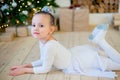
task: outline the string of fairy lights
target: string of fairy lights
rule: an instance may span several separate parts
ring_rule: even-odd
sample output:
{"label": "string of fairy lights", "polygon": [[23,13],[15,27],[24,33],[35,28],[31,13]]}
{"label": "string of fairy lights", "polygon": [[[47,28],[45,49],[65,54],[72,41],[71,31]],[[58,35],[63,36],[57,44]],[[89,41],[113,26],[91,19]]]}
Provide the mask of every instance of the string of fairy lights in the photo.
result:
{"label": "string of fairy lights", "polygon": [[0,26],[0,29],[5,28],[9,27],[8,26],[8,24],[4,24]]}

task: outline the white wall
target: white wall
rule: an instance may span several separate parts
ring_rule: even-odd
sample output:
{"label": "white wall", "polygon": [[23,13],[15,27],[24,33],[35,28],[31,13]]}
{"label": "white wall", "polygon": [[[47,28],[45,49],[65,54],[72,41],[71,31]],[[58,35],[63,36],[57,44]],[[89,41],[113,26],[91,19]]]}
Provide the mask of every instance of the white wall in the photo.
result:
{"label": "white wall", "polygon": [[56,3],[61,7],[70,7],[71,3],[71,0],[56,0]]}
{"label": "white wall", "polygon": [[119,1],[119,14],[120,12],[120,0]]}
{"label": "white wall", "polygon": [[108,23],[109,25],[112,21],[113,17],[112,18],[112,13],[104,13],[102,14],[98,13],[96,14],[90,14],[89,17],[89,24],[91,25],[95,25],[103,23]]}

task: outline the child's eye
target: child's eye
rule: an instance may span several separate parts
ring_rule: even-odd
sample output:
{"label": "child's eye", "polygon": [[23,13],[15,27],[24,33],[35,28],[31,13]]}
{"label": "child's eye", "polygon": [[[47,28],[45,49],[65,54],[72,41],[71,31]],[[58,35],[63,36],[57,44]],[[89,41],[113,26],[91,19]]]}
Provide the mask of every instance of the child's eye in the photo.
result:
{"label": "child's eye", "polygon": [[40,25],[40,27],[44,27],[44,25]]}
{"label": "child's eye", "polygon": [[35,25],[32,25],[32,27],[35,27]]}

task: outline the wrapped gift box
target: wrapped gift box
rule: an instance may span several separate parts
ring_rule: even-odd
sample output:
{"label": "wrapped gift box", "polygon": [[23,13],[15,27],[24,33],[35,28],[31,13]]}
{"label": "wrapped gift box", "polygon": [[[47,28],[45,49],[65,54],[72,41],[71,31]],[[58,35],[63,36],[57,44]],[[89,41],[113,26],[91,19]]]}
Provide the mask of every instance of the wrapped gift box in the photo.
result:
{"label": "wrapped gift box", "polygon": [[33,26],[29,25],[28,28],[28,35],[31,36],[32,35],[31,32],[31,27]]}
{"label": "wrapped gift box", "polygon": [[62,8],[58,11],[60,11],[60,30],[63,31],[72,31],[72,16],[73,10],[72,9]]}
{"label": "wrapped gift box", "polygon": [[15,37],[16,35],[16,31],[15,27],[7,27],[6,30],[6,32],[13,33]]}
{"label": "wrapped gift box", "polygon": [[86,8],[81,8],[83,9],[79,8],[73,9],[61,8],[60,11],[60,30],[63,31],[88,31],[89,27],[89,10]]}
{"label": "wrapped gift box", "polygon": [[[17,28],[14,26],[13,27],[8,27],[8,28],[6,28],[6,32],[9,32],[14,34],[14,36],[23,37],[23,36],[28,36],[28,29],[27,26],[17,26]],[[17,30],[16,30],[17,29]]]}
{"label": "wrapped gift box", "polygon": [[114,20],[114,25],[116,26],[120,26],[120,20],[116,20],[115,22]]}
{"label": "wrapped gift box", "polygon": [[22,27],[17,27],[17,36],[22,37],[28,36],[28,30],[27,26],[20,26]]}
{"label": "wrapped gift box", "polygon": [[114,28],[117,28],[115,29],[120,30],[120,14],[118,12],[117,14],[113,14],[113,22]]}
{"label": "wrapped gift box", "polygon": [[120,20],[120,14],[118,13],[114,14],[113,15],[114,20]]}
{"label": "wrapped gift box", "polygon": [[120,14],[116,13],[118,14],[114,14],[113,17],[114,26],[120,26]]}
{"label": "wrapped gift box", "polygon": [[74,20],[73,31],[88,31],[89,29],[89,10],[87,9],[77,9],[79,10],[75,10],[74,15]]}
{"label": "wrapped gift box", "polygon": [[8,41],[12,41],[14,38],[14,33],[10,32],[5,32],[7,33],[2,33],[0,36],[0,41],[4,41],[4,42]]}

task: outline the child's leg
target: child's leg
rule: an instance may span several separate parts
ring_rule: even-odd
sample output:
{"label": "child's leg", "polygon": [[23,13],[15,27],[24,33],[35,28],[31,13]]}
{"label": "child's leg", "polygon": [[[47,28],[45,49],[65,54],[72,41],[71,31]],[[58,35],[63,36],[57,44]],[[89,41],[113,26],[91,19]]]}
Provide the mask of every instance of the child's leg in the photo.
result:
{"label": "child's leg", "polygon": [[119,63],[120,65],[120,53],[115,50],[111,45],[108,45],[110,44],[105,41],[107,40],[102,39],[104,40],[102,40],[97,44],[105,51],[109,58],[115,62]]}
{"label": "child's leg", "polygon": [[108,28],[110,26],[107,24],[101,24],[97,26],[92,32],[89,36],[89,40],[94,43],[98,43],[102,38],[103,40],[105,36]]}
{"label": "child's leg", "polygon": [[114,61],[109,58],[105,57],[101,57],[101,58],[103,62],[105,66],[106,64],[106,70],[120,70],[120,64]]}
{"label": "child's leg", "polygon": [[113,48],[104,40],[107,30],[109,26],[108,24],[101,24],[97,26],[90,35],[89,38],[90,41],[99,45],[107,54],[110,58],[116,62],[120,63],[120,54]]}

